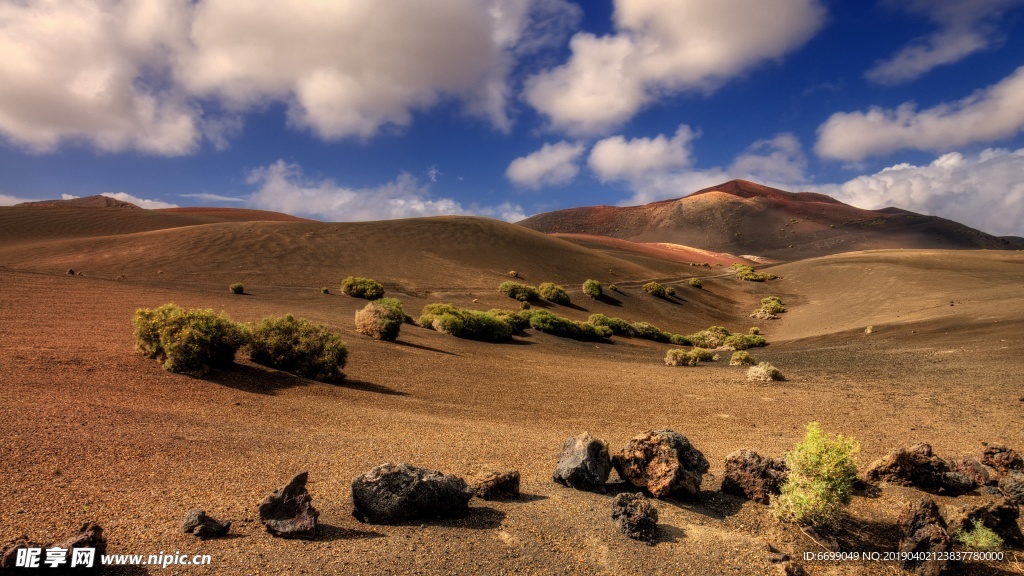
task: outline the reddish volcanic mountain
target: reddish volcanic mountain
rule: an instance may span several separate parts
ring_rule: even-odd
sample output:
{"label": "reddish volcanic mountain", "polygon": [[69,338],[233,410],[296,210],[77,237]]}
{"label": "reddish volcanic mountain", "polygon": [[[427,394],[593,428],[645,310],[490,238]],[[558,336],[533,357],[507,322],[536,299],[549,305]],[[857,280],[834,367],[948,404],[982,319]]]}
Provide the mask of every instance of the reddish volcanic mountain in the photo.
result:
{"label": "reddish volcanic mountain", "polygon": [[598,235],[645,243],[673,243],[719,252],[756,255],[781,260],[794,260],[857,250],[893,248],[992,249],[1018,249],[1024,247],[1012,239],[996,237],[952,221],[893,208],[866,210],[850,206],[824,194],[805,192],[792,193],[742,180],[734,180],[721,185],[701,190],[683,198],[630,207],[597,206],[568,209],[539,214],[520,222],[523,226],[546,233]]}

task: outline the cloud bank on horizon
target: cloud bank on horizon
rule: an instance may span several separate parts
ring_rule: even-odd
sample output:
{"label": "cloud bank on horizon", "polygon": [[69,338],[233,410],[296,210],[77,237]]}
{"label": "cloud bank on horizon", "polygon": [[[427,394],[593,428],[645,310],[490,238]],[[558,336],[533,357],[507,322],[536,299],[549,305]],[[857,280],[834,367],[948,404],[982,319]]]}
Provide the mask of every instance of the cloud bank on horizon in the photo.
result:
{"label": "cloud bank on horizon", "polygon": [[[957,220],[994,234],[1024,234],[1024,64],[1019,20],[1024,0],[926,0],[826,3],[821,0],[614,0],[607,6],[564,0],[461,0],[310,3],[296,0],[253,5],[225,0],[28,0],[0,5],[0,205],[67,194],[107,193],[146,206],[205,203],[255,207],[334,221],[474,213],[514,221],[537,211],[597,203],[632,204],[682,196],[732,178],[745,178],[786,189],[820,191],[864,208],[895,206]],[[851,39],[862,42],[851,56]]]}

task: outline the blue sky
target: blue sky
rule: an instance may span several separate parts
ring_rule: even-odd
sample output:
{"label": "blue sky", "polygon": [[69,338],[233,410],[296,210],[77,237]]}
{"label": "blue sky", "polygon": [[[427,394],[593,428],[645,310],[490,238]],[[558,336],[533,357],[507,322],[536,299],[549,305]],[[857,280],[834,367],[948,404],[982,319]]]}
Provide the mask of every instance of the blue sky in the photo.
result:
{"label": "blue sky", "polygon": [[731,178],[745,178],[791,190],[821,191],[863,208],[895,206],[954,219],[995,234],[1024,234],[1024,0],[893,0],[820,2],[815,0],[626,0],[582,2],[563,0],[384,0],[380,2],[279,0],[259,7],[230,0],[0,1],[0,205],[26,200],[107,193],[148,206],[220,205],[278,210],[325,220],[361,220],[455,213],[484,215],[513,221],[541,211],[592,204],[628,205],[678,197]]}

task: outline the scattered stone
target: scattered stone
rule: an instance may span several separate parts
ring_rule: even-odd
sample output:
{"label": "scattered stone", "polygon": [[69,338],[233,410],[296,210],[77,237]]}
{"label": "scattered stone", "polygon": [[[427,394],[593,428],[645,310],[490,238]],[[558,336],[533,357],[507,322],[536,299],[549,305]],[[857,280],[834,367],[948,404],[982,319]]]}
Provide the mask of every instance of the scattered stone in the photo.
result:
{"label": "scattered stone", "polygon": [[319,513],[311,504],[312,499],[306,488],[309,472],[303,471],[296,475],[285,485],[267,496],[260,504],[258,508],[260,519],[269,533],[275,536],[286,538],[315,539]]}
{"label": "scattered stone", "polygon": [[[949,552],[952,547],[952,541],[935,502],[928,498],[923,498],[916,504],[908,504],[902,512],[898,522],[902,534],[898,550],[902,553],[924,553],[933,558],[938,553]],[[900,564],[906,570],[922,576],[937,576],[945,571],[949,562],[944,559],[931,559],[920,562],[911,555]]]}
{"label": "scattered stone", "polygon": [[977,485],[982,486],[995,482],[994,474],[990,474],[991,468],[985,465],[973,458],[965,458],[951,461],[949,463],[951,471],[962,474],[973,480]]}
{"label": "scattered stone", "polygon": [[871,464],[866,472],[867,479],[873,481],[883,480],[892,483],[906,486],[911,485],[928,492],[954,496],[969,492],[976,486],[975,481],[965,474],[951,470],[948,462],[934,455],[930,444],[920,443],[907,448],[902,448],[889,454]]}
{"label": "scattered stone", "polygon": [[1002,444],[994,443],[987,443],[982,455],[981,463],[990,466],[1000,473],[1004,473],[1010,470],[1019,470],[1024,469],[1024,461],[1016,451]]}
{"label": "scattered stone", "polygon": [[633,438],[624,448],[622,452],[614,457],[612,463],[620,476],[637,487],[646,488],[656,499],[672,495],[694,498],[699,495],[703,475],[709,468],[709,463],[700,451],[693,447],[685,436],[671,430],[658,430],[643,433]]}
{"label": "scattered stone", "polygon": [[204,510],[195,509],[188,512],[183,523],[183,532],[192,534],[201,539],[207,539],[219,537],[227,535],[231,525],[231,521],[219,521],[206,515]]}
{"label": "scattered stone", "polygon": [[474,492],[477,497],[486,500],[500,500],[504,499],[513,500],[518,498],[520,494],[520,473],[516,469],[505,473],[489,472],[478,477],[473,487]]}
{"label": "scattered stone", "polygon": [[578,437],[571,436],[564,442],[559,460],[552,477],[554,481],[572,488],[584,490],[600,489],[609,477],[612,466],[607,443],[603,440],[591,436],[587,431]]}
{"label": "scattered stone", "polygon": [[76,273],[74,269],[69,268],[66,273],[66,274],[70,276],[74,276]]}
{"label": "scattered stone", "polygon": [[1018,504],[1024,504],[1024,473],[1017,471],[1010,471],[999,480],[998,485],[999,491],[1008,498]]}
{"label": "scattered stone", "polygon": [[1008,499],[1004,498],[998,501],[993,501],[961,507],[954,507],[943,510],[949,534],[956,534],[962,531],[971,530],[976,520],[997,534],[1005,543],[1015,546],[1024,545],[1024,537],[1018,524],[1020,514],[1019,505]]}
{"label": "scattered stone", "polygon": [[787,474],[787,468],[784,460],[779,458],[765,458],[753,451],[742,449],[733,452],[726,457],[725,464],[725,473],[721,487],[722,492],[746,498],[764,504],[769,504],[771,494],[779,494],[781,485],[785,481]]}
{"label": "scattered stone", "polygon": [[469,488],[463,479],[437,471],[413,466],[407,463],[396,464],[386,463],[359,476],[352,480],[353,515],[360,521],[378,524],[394,524],[410,520],[459,517],[469,514],[468,502],[473,495],[473,490]]}
{"label": "scattered stone", "polygon": [[612,500],[612,517],[622,533],[633,539],[651,542],[655,540],[657,536],[658,511],[641,493],[620,493]]}

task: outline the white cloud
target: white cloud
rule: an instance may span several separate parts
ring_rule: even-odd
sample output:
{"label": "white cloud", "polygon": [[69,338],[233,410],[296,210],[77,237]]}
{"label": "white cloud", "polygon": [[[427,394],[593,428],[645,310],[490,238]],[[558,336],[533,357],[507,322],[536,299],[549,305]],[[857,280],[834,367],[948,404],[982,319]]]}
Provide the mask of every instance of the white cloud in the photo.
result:
{"label": "white cloud", "polygon": [[553,127],[578,135],[600,134],[628,120],[642,108],[662,97],[690,90],[709,91],[765,60],[777,59],[806,42],[823,25],[825,10],[818,0],[720,0],[713,2],[698,0],[615,0],[615,34],[601,37],[588,33],[575,34],[570,43],[572,54],[567,63],[529,78],[525,87],[525,98],[535,109],[548,116]]}
{"label": "white cloud", "polygon": [[1024,148],[1013,151],[1002,149],[988,149],[975,156],[966,156],[957,152],[942,155],[928,165],[918,166],[905,163],[892,166],[873,174],[860,176],[840,185],[813,187],[861,208],[875,209],[891,206],[954,220],[993,234],[1002,235],[1024,235],[1024,182],[1020,179],[1024,171]]}
{"label": "white cloud", "polygon": [[866,112],[835,113],[818,128],[818,140],[814,149],[820,156],[836,159],[858,161],[870,156],[888,153],[899,149],[946,150],[973,143],[991,141],[1011,137],[1024,128],[1024,66],[1005,79],[960,101],[918,111],[913,103],[906,103],[893,110],[872,107]]}
{"label": "white cloud", "polygon": [[189,194],[178,194],[178,196],[186,198],[192,198],[205,201],[238,203],[245,202],[249,199],[243,198],[227,196],[210,193],[191,193]]}
{"label": "white cloud", "polygon": [[783,133],[772,138],[754,142],[747,151],[735,157],[729,169],[734,178],[753,180],[762,183],[784,183],[791,186],[806,181],[807,160],[798,139],[792,133]]}
{"label": "white cloud", "polygon": [[0,194],[0,206],[10,206],[21,203],[26,202],[30,202],[34,201],[33,199],[21,198],[4,194]]}
{"label": "white cloud", "polygon": [[1024,0],[901,0],[900,2],[890,1],[893,6],[933,20],[938,26],[938,30],[929,35],[916,39],[887,60],[880,62],[865,74],[866,78],[876,83],[890,85],[913,80],[938,67],[956,62],[972,54],[987,49],[1002,39],[998,29],[998,21],[1006,9],[1021,4]]}
{"label": "white cloud", "polygon": [[165,82],[173,62],[172,52],[179,49],[187,31],[187,3],[183,0],[141,0],[136,2],[36,0],[0,3],[0,109],[0,133],[12,142],[37,152],[52,152],[62,140],[84,141],[103,151],[139,150],[158,155],[183,155],[194,151],[199,143],[198,110],[178,88]]}
{"label": "white cloud", "polygon": [[579,171],[578,160],[585,148],[582,143],[573,143],[562,141],[554,144],[544,144],[542,148],[526,156],[517,158],[510,163],[506,170],[506,177],[515,184],[535,189],[544,186],[555,186],[569,183],[576,177]]}
{"label": "white cloud", "polygon": [[116,199],[124,202],[128,202],[145,209],[154,209],[175,208],[179,205],[162,201],[158,199],[153,200],[140,198],[136,196],[123,192],[119,192],[113,193],[107,192],[100,195]]}
{"label": "white cloud", "polygon": [[451,198],[433,198],[428,185],[423,185],[409,173],[402,173],[393,181],[376,187],[359,189],[340,186],[330,179],[312,179],[305,177],[300,166],[279,160],[271,165],[252,170],[247,181],[259,189],[251,195],[250,203],[257,208],[336,221],[361,221],[455,214],[475,214],[518,221],[524,217],[520,207],[507,203],[497,207],[464,206]]}
{"label": "white cloud", "polygon": [[597,175],[602,182],[617,180],[634,180],[650,172],[683,167],[691,165],[691,142],[696,136],[689,126],[682,124],[671,139],[661,135],[651,138],[637,138],[627,141],[622,135],[609,137],[598,142],[593,146],[588,159],[588,165]]}

